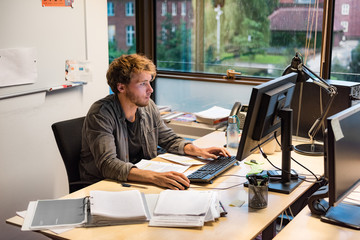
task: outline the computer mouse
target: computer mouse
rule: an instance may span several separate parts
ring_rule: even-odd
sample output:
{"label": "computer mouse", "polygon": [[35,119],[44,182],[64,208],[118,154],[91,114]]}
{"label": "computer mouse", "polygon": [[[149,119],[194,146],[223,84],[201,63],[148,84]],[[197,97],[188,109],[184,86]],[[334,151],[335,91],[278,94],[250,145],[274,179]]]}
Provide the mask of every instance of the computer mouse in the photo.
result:
{"label": "computer mouse", "polygon": [[187,191],[188,187],[180,182],[177,183],[181,184],[184,188],[185,191],[186,189]]}

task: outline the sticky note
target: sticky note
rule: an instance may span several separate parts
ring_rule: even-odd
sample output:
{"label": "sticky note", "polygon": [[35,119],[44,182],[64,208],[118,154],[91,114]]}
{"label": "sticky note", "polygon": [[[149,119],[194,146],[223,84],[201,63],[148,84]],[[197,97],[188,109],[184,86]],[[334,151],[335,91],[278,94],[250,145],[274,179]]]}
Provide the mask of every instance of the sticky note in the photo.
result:
{"label": "sticky note", "polygon": [[340,119],[335,118],[331,120],[331,123],[334,134],[335,140],[337,141],[343,138],[344,137],[341,127],[339,120]]}

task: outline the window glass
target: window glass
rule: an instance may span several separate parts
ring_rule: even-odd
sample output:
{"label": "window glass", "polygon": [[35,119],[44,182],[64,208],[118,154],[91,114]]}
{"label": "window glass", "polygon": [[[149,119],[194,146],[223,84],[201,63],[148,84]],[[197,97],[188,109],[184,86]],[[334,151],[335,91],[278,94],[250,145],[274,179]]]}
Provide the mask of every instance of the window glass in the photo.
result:
{"label": "window glass", "polygon": [[[157,0],[156,10],[157,48],[157,66],[159,70],[168,70],[186,72],[195,72],[223,74],[229,69],[233,69],[245,76],[264,77],[279,77],[290,63],[296,52],[300,52],[307,66],[315,72],[320,72],[320,58],[323,10],[323,1],[319,1],[257,0]],[[170,7],[176,3],[187,13],[173,16],[171,12],[164,13],[165,6]]]}
{"label": "window glass", "polygon": [[134,44],[134,34],[135,36],[134,26],[130,25],[126,27],[126,42],[127,46],[133,46]]}
{"label": "window glass", "polygon": [[177,14],[177,4],[178,3],[174,2],[172,4],[172,16],[176,16]]}
{"label": "window glass", "polygon": [[349,15],[349,4],[342,4],[342,8],[341,11],[342,15]]}
{"label": "window glass", "polygon": [[108,40],[109,42],[113,42],[115,41],[116,27],[115,25],[109,25],[108,28]]}
{"label": "window glass", "polygon": [[161,5],[161,16],[165,16],[167,13],[167,2],[162,2]]}
{"label": "window glass", "polygon": [[336,80],[343,80],[360,82],[360,46],[359,42],[360,38],[359,16],[360,12],[360,1],[356,0],[336,0],[335,2],[333,31],[333,35],[331,61],[331,74],[330,78]]}
{"label": "window glass", "polygon": [[114,5],[112,1],[111,1],[107,3],[108,16],[114,16]]}
{"label": "window glass", "polygon": [[[108,25],[109,47],[109,64],[116,58],[124,54],[130,54],[136,52],[136,39],[135,32],[136,28],[135,9],[135,0],[131,1],[127,0],[112,0],[108,2]],[[113,15],[109,15],[110,7],[112,8],[114,13]]]}
{"label": "window glass", "polygon": [[134,16],[134,3],[132,2],[126,2],[125,7],[125,12],[126,16]]}
{"label": "window glass", "polygon": [[181,5],[181,14],[182,16],[186,16],[186,2],[182,2]]}

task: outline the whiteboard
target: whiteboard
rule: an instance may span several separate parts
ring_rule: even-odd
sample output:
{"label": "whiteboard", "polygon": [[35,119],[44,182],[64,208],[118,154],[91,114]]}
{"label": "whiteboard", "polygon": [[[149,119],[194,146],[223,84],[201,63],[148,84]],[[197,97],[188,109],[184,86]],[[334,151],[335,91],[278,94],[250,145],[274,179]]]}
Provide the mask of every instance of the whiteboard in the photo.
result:
{"label": "whiteboard", "polygon": [[33,83],[24,84],[13,86],[0,87],[0,97],[9,96],[25,93],[36,92],[50,88],[64,83],[65,75],[65,61],[70,59],[73,60],[87,60],[86,37],[85,0],[74,0],[73,8],[69,7],[42,7],[41,0],[12,0],[10,1],[0,1],[0,14],[1,18],[0,25],[0,49],[11,49],[34,48],[36,52],[36,63],[37,77]]}

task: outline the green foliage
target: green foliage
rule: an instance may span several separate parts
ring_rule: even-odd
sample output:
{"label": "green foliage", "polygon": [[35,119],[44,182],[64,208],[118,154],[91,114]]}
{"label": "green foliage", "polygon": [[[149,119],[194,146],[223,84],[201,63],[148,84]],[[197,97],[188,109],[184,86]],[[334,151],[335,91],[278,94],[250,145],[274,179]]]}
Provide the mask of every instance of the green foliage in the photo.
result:
{"label": "green foliage", "polygon": [[[113,40],[108,42],[109,58],[109,64],[115,59],[119,57],[124,54],[131,54],[136,53],[136,46],[135,42],[128,50],[119,49],[117,46],[117,44],[116,40]],[[136,41],[137,40],[133,41],[136,42]]]}
{"label": "green foliage", "polygon": [[[274,10],[278,3],[278,0],[226,0],[223,8],[220,10],[224,11],[220,17],[221,25],[221,50],[220,54],[222,57],[224,52],[232,53],[234,57],[244,56],[252,56],[253,59],[256,54],[263,54],[269,45],[270,39],[270,33],[268,15]],[[206,22],[205,31],[205,48],[209,50],[210,46],[216,46],[217,23],[216,18],[216,12],[211,2],[206,1],[205,12]],[[209,54],[207,54],[205,59],[209,60]],[[212,54],[215,59],[216,54]],[[210,62],[214,62],[214,59]]]}
{"label": "green foliage", "polygon": [[109,58],[109,64],[116,58],[124,54],[125,52],[126,51],[117,48],[117,43],[114,39],[114,41],[110,41],[108,42]]}
{"label": "green foliage", "polygon": [[[359,42],[356,48],[352,50],[351,55],[351,61],[349,65],[350,67],[350,71],[351,73],[355,73],[360,74],[360,45]],[[357,81],[360,81],[359,77],[357,77]],[[356,78],[355,76],[352,78]]]}
{"label": "green foliage", "polygon": [[191,38],[190,30],[186,28],[186,23],[182,21],[179,25],[176,26],[175,30],[173,30],[173,25],[172,16],[168,13],[165,20],[162,24],[162,32],[158,38],[157,49],[157,67],[160,69],[169,69],[174,70],[189,71],[191,66],[190,64],[191,58]]}

